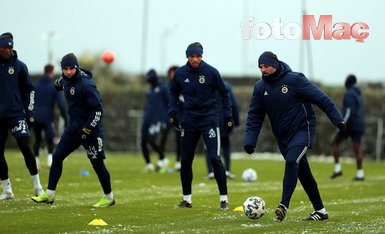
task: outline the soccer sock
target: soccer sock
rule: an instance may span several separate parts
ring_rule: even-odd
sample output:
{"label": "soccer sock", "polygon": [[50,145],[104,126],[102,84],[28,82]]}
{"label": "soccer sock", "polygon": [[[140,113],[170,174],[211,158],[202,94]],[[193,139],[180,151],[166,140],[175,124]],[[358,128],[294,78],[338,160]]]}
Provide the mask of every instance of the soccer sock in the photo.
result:
{"label": "soccer sock", "polygon": [[37,169],[38,168],[39,170],[40,166],[40,162],[39,157],[35,157]]}
{"label": "soccer sock", "polygon": [[55,195],[55,190],[53,190],[47,189],[47,192],[46,192],[49,197],[53,198]]}
{"label": "soccer sock", "polygon": [[48,154],[47,157],[47,165],[50,167],[52,163],[52,154]]}
{"label": "soccer sock", "polygon": [[337,163],[336,162],[334,171],[337,173],[341,171],[342,169],[341,164],[339,163]]}
{"label": "soccer sock", "polygon": [[190,203],[192,202],[191,199],[192,195],[191,194],[189,195],[183,195],[183,200],[184,200]]}
{"label": "soccer sock", "polygon": [[355,177],[359,178],[363,178],[364,176],[364,170],[362,169],[358,169],[357,172],[357,176]]}
{"label": "soccer sock", "polygon": [[227,195],[220,195],[220,201],[228,201],[228,199]]}
{"label": "soccer sock", "polygon": [[9,178],[5,180],[3,180],[1,181],[4,191],[4,192],[8,192],[12,193],[11,182],[10,184],[10,180]]}
{"label": "soccer sock", "polygon": [[41,182],[40,184],[39,174],[35,174],[37,175],[33,175],[31,176],[34,186],[35,189],[42,189]]}
{"label": "soccer sock", "polygon": [[112,190],[109,194],[105,194],[104,197],[106,199],[112,201],[113,199],[113,194]]}
{"label": "soccer sock", "polygon": [[324,208],[323,207],[322,209],[315,211],[323,214],[327,214],[326,209]]}

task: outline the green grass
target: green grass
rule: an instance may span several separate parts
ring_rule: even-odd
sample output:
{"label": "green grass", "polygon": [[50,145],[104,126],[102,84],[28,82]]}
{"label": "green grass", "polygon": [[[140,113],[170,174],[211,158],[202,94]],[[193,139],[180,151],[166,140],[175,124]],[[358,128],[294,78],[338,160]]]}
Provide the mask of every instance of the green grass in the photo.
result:
{"label": "green grass", "polygon": [[[330,216],[329,220],[321,222],[306,222],[302,221],[313,209],[299,182],[293,196],[286,220],[282,222],[275,221],[274,209],[280,200],[284,161],[276,157],[272,160],[261,157],[254,158],[242,157],[232,161],[233,172],[237,175],[237,179],[228,181],[230,211],[219,211],[219,196],[215,181],[205,181],[206,168],[202,157],[197,157],[194,162],[193,201],[193,209],[174,209],[175,205],[181,200],[181,187],[178,173],[157,174],[144,172],[144,161],[140,155],[121,153],[108,153],[106,163],[110,171],[113,189],[117,204],[113,207],[96,209],[91,206],[102,197],[102,190],[88,160],[83,152],[76,152],[66,159],[62,175],[56,193],[55,203],[51,206],[32,202],[30,198],[33,194],[33,187],[22,157],[18,151],[6,151],[9,168],[9,174],[16,200],[0,202],[0,233],[208,233],[370,233],[385,233],[385,194],[384,190],[385,174],[385,163],[365,162],[366,181],[362,182],[351,181],[355,174],[355,163],[348,160],[343,161],[344,176],[332,181],[329,179],[333,166],[330,157],[325,161],[310,157],[311,167],[316,178],[326,207]],[[232,211],[235,207],[242,205],[245,199],[253,194],[264,198],[268,208],[267,214],[259,220],[250,220],[241,213]],[[258,172],[258,180],[253,183],[244,183],[240,178],[242,171],[250,166]],[[103,219],[109,226],[91,226],[87,224],[94,219]],[[43,186],[47,186],[48,169],[43,167],[40,173]],[[81,176],[80,170],[90,170],[90,176]],[[41,157],[44,165],[45,157]]]}

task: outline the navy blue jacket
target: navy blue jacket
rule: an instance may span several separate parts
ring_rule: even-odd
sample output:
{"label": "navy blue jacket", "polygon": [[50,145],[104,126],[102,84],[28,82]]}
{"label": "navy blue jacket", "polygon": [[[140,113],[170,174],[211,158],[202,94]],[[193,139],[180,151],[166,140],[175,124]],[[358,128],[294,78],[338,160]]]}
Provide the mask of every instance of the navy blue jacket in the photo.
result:
{"label": "navy blue jacket", "polygon": [[34,116],[34,99],[35,93],[29,73],[27,66],[23,62],[18,59],[17,52],[13,50],[13,55],[10,59],[5,61],[0,58],[0,118],[26,117],[27,119]]}
{"label": "navy blue jacket", "polygon": [[79,134],[82,128],[86,128],[92,130],[91,134],[102,134],[103,130],[103,126],[101,121],[103,113],[102,101],[100,95],[92,78],[92,72],[79,68],[73,78],[68,78],[63,75],[59,80],[59,82],[63,88],[68,108],[69,124],[65,130],[65,134]]}
{"label": "navy blue jacket", "polygon": [[[226,81],[224,81],[226,88],[228,89],[231,102],[232,112],[232,116],[234,124],[234,126],[239,126],[240,122],[239,117],[239,105],[233,93],[231,85]],[[225,117],[224,114],[221,98],[217,92],[217,96],[218,110],[217,108],[219,119],[219,124],[221,137],[227,137],[229,136],[229,132],[228,132],[224,122]]]}
{"label": "navy blue jacket", "polygon": [[357,86],[353,85],[349,87],[348,87],[346,92],[344,96],[343,105],[343,112],[344,120],[346,124],[347,131],[352,132],[362,132],[364,131],[365,123],[365,118],[364,99],[359,88]]}
{"label": "navy blue jacket", "polygon": [[225,117],[232,117],[230,95],[218,71],[213,67],[206,63],[202,60],[198,68],[194,69],[187,61],[186,65],[180,67],[175,71],[174,78],[171,82],[170,89],[169,115],[176,114],[178,109],[179,96],[182,95],[184,99],[184,119],[180,122],[188,121],[191,125],[195,122],[206,123],[214,123],[218,124],[218,119],[217,108],[218,108],[216,95],[217,91],[221,97]]}
{"label": "navy blue jacket", "polygon": [[54,111],[55,103],[57,103],[60,110],[62,116],[67,124],[67,117],[65,105],[63,97],[61,93],[56,91],[54,87],[54,82],[48,75],[44,75],[34,84],[35,90],[35,122],[44,124],[45,123],[49,123],[53,122],[54,118]]}
{"label": "navy blue jacket", "polygon": [[[167,108],[169,99],[168,88],[166,84],[159,83],[157,77],[151,84],[149,91],[147,93],[147,97],[146,104],[144,110],[143,123],[146,127],[150,127],[150,126],[159,122],[163,125],[165,125],[161,127],[166,127],[168,124],[168,119]],[[146,131],[149,129],[144,129],[141,131]]]}
{"label": "navy blue jacket", "polygon": [[[315,134],[316,124],[316,116],[311,104],[317,105],[328,117],[335,126],[339,123],[343,121],[342,117],[333,101],[315,85],[306,78],[302,73],[292,72],[289,66],[283,62],[279,62],[279,66],[276,72],[268,78],[264,78],[256,83],[249,108],[246,126],[244,142],[245,145],[255,145],[257,141],[266,113],[269,118],[273,133],[275,136],[282,152],[292,146],[301,145],[307,146],[310,148]],[[300,137],[295,134],[301,131]]]}

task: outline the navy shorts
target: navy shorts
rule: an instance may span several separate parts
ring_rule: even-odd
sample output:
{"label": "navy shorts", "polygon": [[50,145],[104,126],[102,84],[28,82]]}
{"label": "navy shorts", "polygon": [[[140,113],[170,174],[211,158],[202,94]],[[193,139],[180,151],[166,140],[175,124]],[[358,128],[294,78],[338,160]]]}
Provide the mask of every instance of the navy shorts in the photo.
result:
{"label": "navy shorts", "polygon": [[15,118],[1,118],[0,121],[0,141],[5,141],[7,138],[8,134],[8,130],[10,131],[12,135],[16,138],[24,136],[30,136],[30,131],[25,118],[23,117],[19,117]]}
{"label": "navy shorts", "polygon": [[351,131],[347,129],[343,132],[337,132],[335,138],[336,140],[340,140],[341,141],[347,139],[349,137],[351,137],[352,140],[356,142],[361,142],[361,140],[363,135],[363,131]]}
{"label": "navy shorts", "polygon": [[63,134],[56,148],[54,153],[54,157],[58,157],[64,160],[65,156],[66,157],[80,146],[83,146],[87,153],[88,159],[94,159],[98,158],[101,159],[105,159],[104,143],[104,139],[103,135],[96,134],[92,134],[84,140],[78,139],[76,135]]}

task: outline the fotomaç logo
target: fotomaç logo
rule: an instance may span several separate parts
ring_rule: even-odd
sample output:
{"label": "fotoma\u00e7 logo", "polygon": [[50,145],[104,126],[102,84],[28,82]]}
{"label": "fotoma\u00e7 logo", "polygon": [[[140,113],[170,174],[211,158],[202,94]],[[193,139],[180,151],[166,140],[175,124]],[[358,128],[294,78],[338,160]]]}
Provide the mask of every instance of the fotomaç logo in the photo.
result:
{"label": "fotoma\u00e7 logo", "polygon": [[275,39],[280,40],[287,39],[291,40],[298,39],[302,36],[302,40],[310,40],[311,34],[314,40],[321,40],[323,35],[323,40],[349,40],[353,37],[358,42],[363,43],[365,39],[369,37],[369,27],[366,23],[360,22],[353,23],[352,25],[346,22],[338,22],[333,24],[332,19],[332,15],[320,15],[317,25],[314,15],[302,15],[302,27],[296,23],[290,23],[284,24],[281,22],[281,18],[275,18],[271,24],[265,23],[255,23],[253,17],[247,17],[243,19],[241,23],[242,33],[242,40],[248,40],[253,38],[253,37],[259,40],[264,40],[270,38],[271,36]]}

